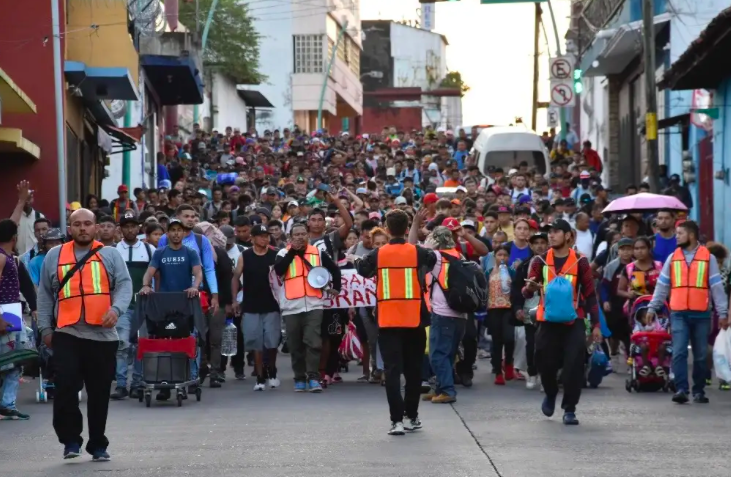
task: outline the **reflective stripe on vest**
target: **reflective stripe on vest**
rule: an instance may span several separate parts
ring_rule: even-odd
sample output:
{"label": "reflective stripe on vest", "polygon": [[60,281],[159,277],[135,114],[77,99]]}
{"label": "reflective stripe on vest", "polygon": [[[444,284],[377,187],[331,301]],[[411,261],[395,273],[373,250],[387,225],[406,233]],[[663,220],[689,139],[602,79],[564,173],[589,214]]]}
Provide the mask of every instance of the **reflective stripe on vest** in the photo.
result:
{"label": "reflective stripe on vest", "polygon": [[[306,296],[314,298],[323,298],[323,290],[312,288],[307,281],[310,267],[304,264],[302,257],[295,256],[289,266],[284,278],[284,283],[285,297],[289,300],[293,300],[302,298]],[[313,267],[317,267],[321,265],[319,249],[309,244],[304,252],[304,259]]]}
{"label": "reflective stripe on vest", "polygon": [[[448,273],[450,265],[449,260],[442,258],[441,261],[441,267],[438,279],[439,284],[443,290],[446,290],[448,286]],[[448,255],[452,256],[456,258],[460,258],[461,254],[455,249],[450,249],[446,250],[441,250],[438,252],[442,255]]]}
{"label": "reflective stripe on vest", "polygon": [[544,295],[549,283],[559,275],[569,281],[572,285],[574,290],[574,308],[579,312],[579,299],[580,295],[578,287],[578,261],[581,256],[572,249],[569,250],[569,254],[562,268],[564,270],[571,273],[562,273],[556,274],[554,257],[553,253],[553,249],[549,249],[543,269],[543,288],[537,312],[536,321],[545,321],[544,314]]}
{"label": "reflective stripe on vest", "polygon": [[[102,319],[111,306],[110,283],[108,274],[100,256],[97,252],[76,272],[58,292],[58,302],[57,325],[60,328],[77,324],[81,319],[82,314],[87,324],[101,326]],[[61,247],[57,271],[59,283],[76,264],[76,258],[74,250],[74,242],[68,242]],[[93,241],[91,248],[102,246],[100,242]]]}
{"label": "reflective stripe on vest", "polygon": [[687,311],[704,312],[708,311],[710,302],[709,277],[710,251],[705,247],[699,246],[689,267],[681,248],[676,249],[672,256],[670,274],[671,285],[670,298],[670,310],[676,312]]}
{"label": "reflective stripe on vest", "polygon": [[377,315],[379,327],[399,327],[414,328],[419,326],[423,291],[418,279],[417,269],[418,265],[417,248],[410,244],[388,244],[378,249],[377,266]]}

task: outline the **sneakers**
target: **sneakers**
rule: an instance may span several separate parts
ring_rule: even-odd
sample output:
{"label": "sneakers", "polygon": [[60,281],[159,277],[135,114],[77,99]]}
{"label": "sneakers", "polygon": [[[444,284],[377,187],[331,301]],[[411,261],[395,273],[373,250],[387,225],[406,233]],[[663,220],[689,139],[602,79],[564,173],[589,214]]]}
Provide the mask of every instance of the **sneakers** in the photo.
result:
{"label": "sneakers", "polygon": [[683,404],[687,403],[689,399],[687,395],[684,391],[680,390],[675,393],[672,398],[672,401],[678,404]]}
{"label": "sneakers", "polygon": [[579,421],[574,412],[565,412],[563,417],[563,421],[564,425],[579,425]]}
{"label": "sneakers", "polygon": [[210,388],[221,388],[222,386],[222,382],[225,382],[225,378],[224,380],[219,380],[217,375],[211,375],[210,377],[209,384]]}
{"label": "sneakers", "polygon": [[431,386],[428,381],[422,381],[421,384],[420,391],[422,394],[430,392]]}
{"label": "sneakers", "polygon": [[368,383],[369,381],[369,376],[365,374],[356,379],[357,384],[358,383]]}
{"label": "sneakers", "polygon": [[106,462],[111,460],[110,454],[106,451],[105,447],[104,449],[100,449],[93,452],[92,455],[92,461],[95,462]]}
{"label": "sneakers", "polygon": [[505,381],[510,381],[515,379],[515,371],[513,365],[505,365],[505,370],[504,377]]}
{"label": "sneakers", "polygon": [[495,385],[504,385],[506,384],[505,379],[502,373],[498,374],[496,374],[494,382]]}
{"label": "sneakers", "polygon": [[65,445],[63,455],[63,459],[72,459],[81,456],[80,445],[76,443],[70,444]]}
{"label": "sneakers", "polygon": [[311,379],[309,382],[309,392],[312,393],[320,393],[324,390],[323,389],[319,382],[315,379]]}
{"label": "sneakers", "polygon": [[392,422],[391,428],[388,432],[389,435],[403,435],[405,434],[405,430],[404,426],[402,422]]}
{"label": "sneakers", "polygon": [[531,390],[535,389],[537,385],[537,376],[529,376],[526,380],[526,389]]}
{"label": "sneakers", "polygon": [[130,395],[126,387],[119,386],[115,388],[115,391],[109,396],[113,400],[121,400],[126,398]]}
{"label": "sneakers", "polygon": [[456,402],[456,397],[443,393],[440,394],[435,396],[431,399],[431,403],[443,404]]}
{"label": "sneakers", "polygon": [[16,409],[0,408],[0,415],[3,419],[10,420],[29,420],[30,416],[27,414],[22,413]]}
{"label": "sneakers", "polygon": [[709,403],[709,398],[702,394],[695,394],[693,398],[693,403],[698,404],[705,404]]}
{"label": "sneakers", "polygon": [[254,387],[253,390],[256,391],[264,391],[266,386],[264,385],[266,384],[262,383],[257,382]]}
{"label": "sneakers", "polygon": [[473,383],[473,377],[467,374],[463,374],[462,376],[461,374],[461,384],[465,387],[472,387]]}
{"label": "sneakers", "polygon": [[541,409],[543,413],[546,417],[550,417],[554,414],[555,408],[556,397],[545,396],[542,404]]}
{"label": "sneakers", "polygon": [[307,388],[306,383],[303,381],[295,381],[294,391],[300,393],[305,392]]}
{"label": "sneakers", "polygon": [[432,400],[436,395],[435,390],[430,388],[428,392],[427,393],[422,395],[421,398],[422,401],[432,401]]}
{"label": "sneakers", "polygon": [[281,383],[279,379],[277,377],[277,369],[274,367],[270,367],[267,371],[268,383],[269,387],[273,389],[279,387]]}
{"label": "sneakers", "polygon": [[410,431],[414,431],[422,428],[423,427],[422,423],[418,417],[417,418],[411,419],[403,423],[403,425],[404,429]]}
{"label": "sneakers", "polygon": [[268,384],[271,389],[274,389],[280,386],[280,384],[281,384],[279,379],[275,377],[270,377],[268,380]]}

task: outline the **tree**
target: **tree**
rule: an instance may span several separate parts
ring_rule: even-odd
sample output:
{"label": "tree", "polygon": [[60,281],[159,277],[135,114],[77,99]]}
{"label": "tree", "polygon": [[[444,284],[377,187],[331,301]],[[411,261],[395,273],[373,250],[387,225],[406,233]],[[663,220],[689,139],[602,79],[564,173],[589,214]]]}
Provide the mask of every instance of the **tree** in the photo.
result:
{"label": "tree", "polygon": [[[204,67],[212,68],[230,77],[239,84],[259,84],[267,79],[258,71],[259,65],[259,35],[254,28],[252,18],[249,12],[248,6],[236,0],[219,0],[209,31],[206,48],[203,57]],[[196,25],[196,11],[195,2],[179,2],[179,19],[190,31],[195,31]],[[214,0],[198,0],[199,6],[199,31],[202,35],[211,5]]]}
{"label": "tree", "polygon": [[460,88],[462,98],[470,89],[469,86],[465,84],[461,77],[461,74],[457,71],[449,71],[440,83],[440,87],[445,88]]}

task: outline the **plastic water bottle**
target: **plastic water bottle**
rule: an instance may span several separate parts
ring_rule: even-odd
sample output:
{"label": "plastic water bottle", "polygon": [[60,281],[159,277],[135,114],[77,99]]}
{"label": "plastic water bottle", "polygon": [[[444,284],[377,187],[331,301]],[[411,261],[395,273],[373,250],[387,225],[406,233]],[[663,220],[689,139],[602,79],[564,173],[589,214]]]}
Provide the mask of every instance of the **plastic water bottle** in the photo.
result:
{"label": "plastic water bottle", "polygon": [[222,336],[221,355],[229,357],[237,355],[237,328],[234,324],[232,319],[227,319],[226,324],[223,330]]}
{"label": "plastic water bottle", "polygon": [[499,273],[501,284],[502,292],[508,294],[511,290],[510,275],[507,267],[505,263],[500,263]]}

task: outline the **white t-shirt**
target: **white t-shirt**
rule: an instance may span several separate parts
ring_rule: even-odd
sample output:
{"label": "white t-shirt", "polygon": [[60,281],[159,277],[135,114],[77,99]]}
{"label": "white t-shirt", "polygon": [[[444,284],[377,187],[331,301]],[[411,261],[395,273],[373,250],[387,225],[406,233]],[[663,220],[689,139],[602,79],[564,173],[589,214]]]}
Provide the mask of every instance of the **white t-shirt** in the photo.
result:
{"label": "white t-shirt", "polygon": [[[232,260],[234,270],[242,253],[239,249],[239,246],[235,244],[234,246],[229,249],[227,249],[227,253],[228,257]],[[243,302],[243,274],[240,279],[241,287],[238,293],[236,298],[239,303]],[[243,250],[247,248],[242,246]]]}
{"label": "white t-shirt", "polygon": [[590,262],[593,257],[593,241],[594,237],[590,230],[582,231],[575,229],[576,237],[576,249],[584,255]]}

